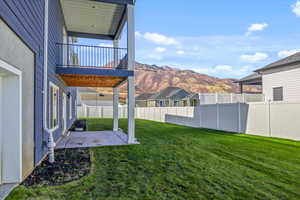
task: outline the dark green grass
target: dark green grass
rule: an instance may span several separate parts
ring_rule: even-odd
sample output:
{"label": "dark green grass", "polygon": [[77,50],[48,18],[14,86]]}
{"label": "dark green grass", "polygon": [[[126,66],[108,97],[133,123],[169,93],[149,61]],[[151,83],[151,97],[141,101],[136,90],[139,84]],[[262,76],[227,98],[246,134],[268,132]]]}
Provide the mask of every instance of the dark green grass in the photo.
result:
{"label": "dark green grass", "polygon": [[[141,200],[145,199],[150,200],[169,199],[167,200],[186,199],[202,200],[212,199],[300,199],[300,143],[293,141],[234,134],[202,129],[197,129],[142,120],[136,120],[136,135],[141,145],[95,148],[91,151],[93,159],[93,170],[90,175],[78,181],[61,186],[53,187],[46,187],[35,189],[27,189],[21,186],[14,190],[9,199],[91,199],[120,200],[131,199]],[[111,129],[111,120],[104,120],[90,119],[88,125],[89,130],[103,130]],[[126,131],[126,120],[120,120],[120,126]]]}

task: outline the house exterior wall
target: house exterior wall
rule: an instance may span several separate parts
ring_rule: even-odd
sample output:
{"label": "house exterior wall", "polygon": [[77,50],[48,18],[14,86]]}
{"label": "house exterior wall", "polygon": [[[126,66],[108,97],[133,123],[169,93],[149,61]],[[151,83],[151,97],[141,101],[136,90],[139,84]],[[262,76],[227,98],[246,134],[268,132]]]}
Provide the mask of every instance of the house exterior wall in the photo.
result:
{"label": "house exterior wall", "polygon": [[293,65],[282,68],[275,69],[269,70],[263,73],[263,78],[262,76],[263,84],[263,92],[265,96],[267,101],[269,100],[273,101],[273,88],[278,87],[283,87],[283,100],[286,101],[299,101],[300,99],[300,64],[296,65]]}
{"label": "house exterior wall", "polygon": [[23,121],[22,122],[22,150],[23,160],[22,158],[23,177],[29,174],[33,168],[34,164],[34,54],[18,37],[1,19],[0,21],[0,36],[1,40],[0,53],[0,59],[10,64],[22,72],[22,91],[24,91],[22,95],[22,114]]}
{"label": "house exterior wall", "polygon": [[136,107],[147,107],[148,105],[147,100],[136,100]]}
{"label": "house exterior wall", "polygon": [[[60,59],[57,54],[57,48],[56,43],[63,43],[64,37],[64,19],[61,7],[59,0],[50,0],[49,3],[49,26],[48,57],[48,79],[60,88],[59,93],[60,93],[59,104],[59,127],[54,133],[54,138],[56,142],[62,134],[63,128],[62,117],[63,109],[62,107],[63,103],[62,92],[66,93],[70,92],[73,101],[72,103],[73,113],[75,113],[75,100],[77,96],[76,93],[76,89],[68,88],[56,73],[56,64],[58,63],[58,59]],[[67,119],[67,128],[69,128],[72,124],[75,119],[75,114],[71,120]],[[67,113],[69,113],[69,99],[68,98],[67,103]]]}
{"label": "house exterior wall", "polygon": [[[33,90],[29,92],[34,93],[33,99],[27,101],[28,109],[30,109],[33,103],[34,127],[34,163],[35,165],[39,163],[47,153],[47,134],[43,129],[43,79],[44,65],[43,61],[44,57],[44,6],[45,1],[43,0],[28,1],[10,0],[0,0],[0,19],[4,22],[1,26],[5,23],[15,35],[14,37],[20,38],[16,42],[22,41],[26,47],[30,50],[34,59],[33,67],[27,67],[12,62],[20,62],[17,58],[24,59],[23,54],[28,52],[28,50],[22,51],[19,55],[14,57],[14,61],[10,61],[6,59],[10,64],[24,67],[23,71],[29,74],[34,80],[28,80],[33,88]],[[55,43],[63,41],[63,18],[60,6],[59,0],[51,0],[49,6],[49,19],[48,72],[48,81],[56,84],[60,89],[60,97],[62,97],[62,92],[69,93],[72,95],[73,104],[72,106],[73,112],[71,113],[75,113],[75,108],[76,95],[74,89],[67,88],[63,81],[56,75],[55,70],[58,57],[57,58]],[[62,134],[62,118],[59,118],[59,128],[54,132],[55,140],[58,140],[60,135]],[[59,98],[59,116],[62,116],[62,98]],[[5,57],[8,49],[2,49],[0,52],[0,56]],[[68,119],[68,128],[75,119],[75,114],[74,114],[72,119]],[[15,49],[17,52],[22,49],[20,44],[16,44]],[[0,37],[1,46],[5,48],[8,46],[3,44],[2,37]],[[69,114],[69,106],[67,106],[67,111]],[[22,60],[23,63],[26,62]],[[22,105],[26,107],[27,105]]]}
{"label": "house exterior wall", "polygon": [[147,105],[147,107],[156,107],[156,101],[154,100],[148,100]]}
{"label": "house exterior wall", "polygon": [[[43,40],[43,28],[42,24],[43,20],[43,0],[31,1],[5,0],[2,0],[0,3],[0,17],[10,28],[16,35],[19,39],[23,41],[26,46],[34,53],[34,74],[35,80],[32,84],[34,85],[34,119],[42,119],[42,98],[39,98],[37,94],[42,94],[42,82],[38,79],[42,80],[43,58],[42,54]],[[42,130],[42,123],[34,123],[34,130],[35,144],[37,147],[42,145],[42,138],[37,139],[38,135],[40,138],[43,135]],[[23,58],[20,54],[18,57]],[[16,64],[15,62],[10,64]]]}

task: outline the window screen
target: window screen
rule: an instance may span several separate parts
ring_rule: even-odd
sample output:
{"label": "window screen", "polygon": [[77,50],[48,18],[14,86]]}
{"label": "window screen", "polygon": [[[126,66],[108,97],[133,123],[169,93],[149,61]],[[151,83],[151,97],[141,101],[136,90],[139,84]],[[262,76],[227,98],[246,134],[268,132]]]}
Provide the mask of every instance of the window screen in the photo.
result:
{"label": "window screen", "polygon": [[283,101],[283,87],[275,87],[277,88],[273,88],[273,101]]}

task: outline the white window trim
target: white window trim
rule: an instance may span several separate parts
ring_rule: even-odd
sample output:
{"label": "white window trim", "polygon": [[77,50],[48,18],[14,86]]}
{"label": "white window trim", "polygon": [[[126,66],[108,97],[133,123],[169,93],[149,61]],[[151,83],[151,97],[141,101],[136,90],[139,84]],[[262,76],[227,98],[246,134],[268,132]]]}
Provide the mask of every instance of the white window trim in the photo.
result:
{"label": "white window trim", "polygon": [[73,99],[71,94],[70,96],[69,101],[69,119],[70,121],[73,117],[73,112],[72,108],[74,107],[72,107],[73,103]]}
{"label": "white window trim", "polygon": [[[60,111],[59,107],[60,103],[59,105],[60,97],[60,90],[58,86],[52,82],[50,80],[49,85],[50,87],[49,88],[48,95],[49,93],[48,97],[49,97],[48,99],[52,98],[51,94],[50,93],[50,88],[52,87],[58,90],[58,95],[57,110],[58,114],[57,112],[57,125],[55,127],[48,129],[52,132],[56,131],[59,127],[60,122],[59,117],[59,109]],[[49,102],[48,113],[48,122],[51,122],[49,121],[53,119],[50,119],[51,118],[50,111],[50,104]],[[51,123],[49,123],[47,123],[49,124]]]}
{"label": "white window trim", "polygon": [[[18,156],[14,157],[14,160],[18,163],[15,173],[14,177],[12,178],[14,182],[22,182],[22,170],[23,166],[22,157],[23,156],[22,149],[22,135],[23,137],[22,130],[23,125],[22,120],[22,112],[23,110],[22,105],[23,107],[22,100],[22,93],[23,95],[22,84],[23,75],[22,71],[9,64],[3,60],[0,59],[0,68],[2,68],[18,76],[19,80],[18,88],[19,90],[18,94],[19,96],[18,102],[19,104],[19,114],[18,118],[19,118],[18,136],[11,146],[13,146],[18,149]],[[2,171],[2,177],[1,177],[3,180],[3,174],[6,172]],[[2,145],[0,143],[0,145],[3,149],[3,143]],[[1,150],[0,153],[4,153]],[[18,145],[16,147],[16,144],[20,144]],[[4,159],[3,161],[6,162]],[[3,166],[3,162],[2,163]]]}

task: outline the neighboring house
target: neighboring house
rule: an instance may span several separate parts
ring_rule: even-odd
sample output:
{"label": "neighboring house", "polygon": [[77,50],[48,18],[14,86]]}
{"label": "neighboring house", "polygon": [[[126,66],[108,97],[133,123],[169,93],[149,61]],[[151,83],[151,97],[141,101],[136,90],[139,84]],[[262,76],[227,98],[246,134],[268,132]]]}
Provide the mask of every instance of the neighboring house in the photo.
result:
{"label": "neighboring house", "polygon": [[[300,99],[300,53],[295,54],[288,57],[275,62],[257,70],[256,70],[254,74],[247,78],[247,77],[240,80],[239,83],[246,84],[250,83],[254,85],[257,84],[262,84],[263,92],[267,101],[299,101]],[[244,79],[249,79],[245,81]]]}
{"label": "neighboring house", "polygon": [[[45,157],[49,152],[53,152],[54,144],[51,140],[58,141],[76,119],[76,87],[107,87],[114,88],[113,102],[114,108],[114,130],[118,130],[118,109],[119,84],[128,81],[128,143],[135,143],[134,104],[134,64],[135,57],[134,0],[39,0],[31,1],[9,0],[0,0],[0,7],[0,139],[0,184],[7,183],[19,183],[27,177],[32,171]],[[76,45],[71,37],[101,39],[113,41],[114,48],[94,46]],[[120,35],[127,32],[127,48],[118,48]],[[111,63],[108,68],[107,63]]]}
{"label": "neighboring house", "polygon": [[200,95],[197,93],[193,93],[191,94],[185,98],[183,99],[187,102],[187,106],[190,106],[195,107],[199,105],[200,105]]}
{"label": "neighboring house", "polygon": [[145,107],[177,107],[188,106],[188,101],[187,97],[191,95],[191,93],[181,88],[175,87],[169,87],[159,92],[152,94],[143,94],[137,97],[136,98],[136,105],[143,108],[142,104]]}
{"label": "neighboring house", "polygon": [[154,93],[143,93],[145,94],[140,94],[142,95],[137,96],[135,100],[136,100],[136,107],[150,107],[149,105],[149,101],[150,97],[154,95]]}

